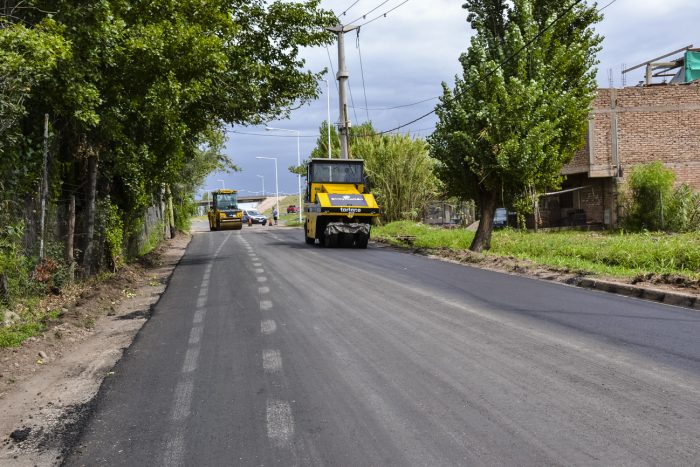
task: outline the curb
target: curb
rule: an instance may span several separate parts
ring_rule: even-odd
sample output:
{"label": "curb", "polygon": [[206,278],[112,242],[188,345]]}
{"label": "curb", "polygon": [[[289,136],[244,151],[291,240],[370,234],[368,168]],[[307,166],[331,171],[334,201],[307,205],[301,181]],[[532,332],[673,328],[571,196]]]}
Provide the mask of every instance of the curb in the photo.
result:
{"label": "curb", "polygon": [[583,288],[592,289],[616,294],[671,305],[698,310],[700,310],[700,298],[694,295],[658,289],[648,288],[634,285],[589,278],[580,278],[574,285]]}
{"label": "curb", "polygon": [[[527,277],[534,279],[567,284],[571,286],[594,290],[640,299],[648,301],[700,311],[700,295],[689,294],[622,283],[586,277],[582,277],[567,281],[530,276],[522,273],[515,273],[515,275]],[[443,261],[453,262],[478,268],[500,272],[507,274],[513,274],[513,272],[492,268],[481,267],[478,263],[467,263],[452,260],[436,254],[431,254],[427,256]],[[395,249],[413,254],[426,254],[414,248],[397,245],[378,239],[373,241]]]}

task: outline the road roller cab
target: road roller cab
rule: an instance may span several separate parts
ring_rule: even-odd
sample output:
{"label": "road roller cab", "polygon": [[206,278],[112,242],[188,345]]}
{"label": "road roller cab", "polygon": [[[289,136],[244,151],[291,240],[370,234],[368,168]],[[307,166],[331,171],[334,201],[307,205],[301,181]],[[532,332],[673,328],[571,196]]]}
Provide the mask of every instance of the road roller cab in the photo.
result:
{"label": "road roller cab", "polygon": [[237,191],[235,190],[220,189],[212,192],[212,202],[208,214],[209,225],[211,231],[226,229],[240,230],[242,226],[243,211],[238,208]]}
{"label": "road roller cab", "polygon": [[368,190],[364,172],[364,161],[357,159],[312,159],[308,167],[305,206],[305,235],[307,244],[312,244],[318,239],[323,246],[353,246],[366,249],[370,236],[372,220],[380,215],[380,210],[373,195]]}

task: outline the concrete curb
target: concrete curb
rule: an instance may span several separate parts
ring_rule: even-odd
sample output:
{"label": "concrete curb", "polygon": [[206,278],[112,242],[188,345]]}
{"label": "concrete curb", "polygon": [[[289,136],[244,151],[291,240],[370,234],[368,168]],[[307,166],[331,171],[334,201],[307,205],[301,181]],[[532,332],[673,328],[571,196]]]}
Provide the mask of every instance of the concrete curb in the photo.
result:
{"label": "concrete curb", "polygon": [[373,241],[396,250],[430,257],[436,259],[507,274],[511,274],[534,279],[560,283],[572,286],[611,293],[634,298],[700,311],[700,295],[696,295],[673,291],[598,279],[587,277],[578,277],[574,279],[562,281],[555,278],[547,278],[529,275],[525,273],[486,267],[481,266],[478,262],[468,263],[447,258],[438,254],[428,254],[411,247],[392,244],[381,239],[374,239]]}
{"label": "concrete curb", "polygon": [[580,278],[574,285],[584,288],[598,290],[660,303],[693,309],[700,310],[700,298],[694,295],[660,289],[651,288],[629,284],[620,283],[590,278]]}

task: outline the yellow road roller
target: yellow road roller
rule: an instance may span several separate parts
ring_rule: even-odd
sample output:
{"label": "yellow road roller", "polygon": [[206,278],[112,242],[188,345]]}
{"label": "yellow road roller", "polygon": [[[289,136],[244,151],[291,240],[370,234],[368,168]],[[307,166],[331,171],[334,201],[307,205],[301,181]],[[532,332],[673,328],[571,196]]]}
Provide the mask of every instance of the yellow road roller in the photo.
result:
{"label": "yellow road roller", "polygon": [[314,244],[317,239],[321,245],[328,247],[343,246],[348,247],[367,248],[373,219],[380,215],[380,209],[374,197],[368,190],[364,172],[364,161],[359,159],[312,159],[308,165],[306,197],[304,209],[305,213],[305,239],[307,244]]}
{"label": "yellow road roller", "polygon": [[208,214],[209,226],[211,231],[226,229],[241,230],[242,226],[243,211],[238,208],[237,190],[220,189],[215,191],[211,192],[212,200]]}

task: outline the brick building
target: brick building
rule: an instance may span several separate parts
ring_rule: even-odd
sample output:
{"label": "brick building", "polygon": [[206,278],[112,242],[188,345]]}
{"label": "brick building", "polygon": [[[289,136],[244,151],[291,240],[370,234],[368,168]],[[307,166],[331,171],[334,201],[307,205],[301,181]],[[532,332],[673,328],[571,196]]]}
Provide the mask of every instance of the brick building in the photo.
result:
{"label": "brick building", "polygon": [[687,183],[700,191],[700,82],[688,84],[655,85],[610,89],[599,89],[590,118],[586,145],[561,172],[567,178],[560,193],[541,198],[541,226],[556,226],[578,223],[583,219],[589,224],[616,226],[619,215],[618,190],[633,166],[659,160],[676,173],[678,183]]}

